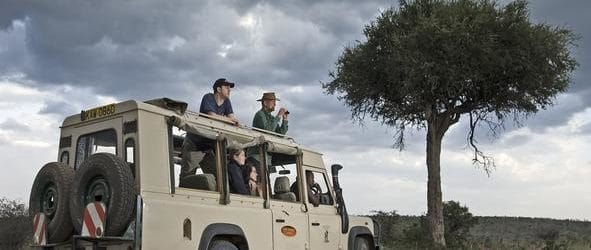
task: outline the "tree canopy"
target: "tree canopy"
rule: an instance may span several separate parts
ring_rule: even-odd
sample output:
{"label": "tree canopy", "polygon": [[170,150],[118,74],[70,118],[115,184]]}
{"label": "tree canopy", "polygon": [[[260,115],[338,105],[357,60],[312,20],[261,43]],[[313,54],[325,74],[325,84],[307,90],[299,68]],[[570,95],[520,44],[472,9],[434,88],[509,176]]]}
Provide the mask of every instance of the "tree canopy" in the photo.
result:
{"label": "tree canopy", "polygon": [[367,116],[396,129],[395,144],[399,149],[404,149],[404,132],[409,127],[426,129],[426,163],[428,171],[428,185],[427,192],[429,237],[436,246],[445,247],[440,168],[441,143],[446,131],[464,115],[469,117],[470,128],[467,132],[467,140],[474,151],[473,163],[481,165],[488,174],[495,162],[479,150],[474,137],[476,129],[484,123],[494,134],[504,128],[503,124],[509,117],[516,122],[553,104],[556,95],[566,91],[570,82],[570,73],[578,66],[570,51],[577,38],[569,29],[542,23],[538,24],[530,22],[527,1],[518,0],[501,7],[495,0],[426,0],[406,1],[402,0],[399,8],[388,9],[364,28],[365,40],[346,48],[336,63],[336,70],[330,73],[332,80],[322,86],[328,94],[335,94],[351,108],[353,118],[362,120]]}
{"label": "tree canopy", "polygon": [[534,24],[530,22],[526,1],[515,1],[501,8],[495,1],[484,0],[480,1],[466,0],[450,1],[420,0],[416,1],[401,1],[399,9],[392,8],[383,12],[378,18],[365,27],[364,33],[367,40],[346,48],[336,63],[336,70],[330,73],[332,81],[323,85],[328,94],[341,94],[340,98],[350,107],[355,118],[363,119],[366,115],[385,124],[397,128],[396,145],[402,149],[404,145],[404,130],[409,127],[425,128],[430,117],[449,117],[449,122],[457,122],[461,114],[469,114],[473,128],[467,138],[473,140],[473,130],[478,122],[483,121],[495,130],[501,127],[505,118],[510,117],[517,121],[521,117],[532,114],[553,104],[555,94],[566,91],[570,80],[569,74],[577,66],[568,49],[574,44],[576,36],[567,29],[546,24]]}

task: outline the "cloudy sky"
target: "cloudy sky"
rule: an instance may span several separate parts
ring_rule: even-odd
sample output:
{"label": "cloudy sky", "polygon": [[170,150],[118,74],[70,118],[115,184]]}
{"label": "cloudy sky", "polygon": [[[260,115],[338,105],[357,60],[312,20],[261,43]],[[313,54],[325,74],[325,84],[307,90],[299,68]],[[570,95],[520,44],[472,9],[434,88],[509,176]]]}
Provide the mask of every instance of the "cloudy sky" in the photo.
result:
{"label": "cloudy sky", "polygon": [[[291,110],[290,134],[301,143],[325,153],[325,164],[342,163],[345,167],[341,179],[349,209],[354,213],[367,213],[371,210],[397,211],[401,214],[423,214],[426,210],[426,176],[424,131],[414,131],[407,141],[407,150],[400,152],[392,148],[393,131],[369,120],[362,126],[352,123],[349,110],[333,96],[324,96],[320,82],[329,80],[328,74],[344,47],[363,39],[362,27],[398,1],[315,1],[242,1],[144,0],[66,1],[0,0],[0,172],[0,196],[27,201],[34,176],[43,163],[56,160],[60,124],[65,116],[90,107],[130,99],[144,100],[165,96],[186,101],[196,111],[202,95],[210,90],[214,79],[225,77],[238,83],[231,95],[236,116],[247,125],[260,105],[255,100],[265,91],[276,91],[282,100],[279,105]],[[581,0],[556,1],[540,0],[531,4],[531,20],[568,27],[580,35],[579,46],[573,52],[580,65],[573,77],[573,84],[567,93],[557,97],[555,106],[526,121],[522,128],[509,128],[496,139],[480,137],[481,148],[496,158],[497,168],[489,177],[481,170],[471,165],[471,151],[465,144],[466,122],[455,125],[445,136],[442,155],[442,185],[444,200],[456,200],[468,206],[474,214],[584,219],[591,220],[591,124],[590,45],[591,1]]]}

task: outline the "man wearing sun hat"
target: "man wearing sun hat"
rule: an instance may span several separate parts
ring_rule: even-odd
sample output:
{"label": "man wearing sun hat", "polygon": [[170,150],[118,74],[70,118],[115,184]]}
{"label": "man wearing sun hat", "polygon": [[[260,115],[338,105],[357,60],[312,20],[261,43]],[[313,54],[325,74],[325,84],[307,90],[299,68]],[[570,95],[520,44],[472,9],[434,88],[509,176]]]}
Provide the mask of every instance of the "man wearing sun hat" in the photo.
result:
{"label": "man wearing sun hat", "polygon": [[262,108],[255,115],[253,121],[253,127],[262,129],[270,131],[281,134],[286,134],[288,130],[288,116],[289,112],[284,108],[280,108],[278,112],[275,116],[271,114],[275,109],[276,101],[281,101],[276,97],[274,92],[268,92],[263,94],[262,98],[256,101],[260,101]]}
{"label": "man wearing sun hat", "polygon": [[[261,109],[255,115],[253,119],[253,127],[281,134],[286,134],[288,130],[288,116],[289,112],[284,108],[280,108],[278,112],[275,116],[271,113],[275,110],[276,105],[276,101],[281,101],[276,97],[274,92],[263,93],[262,99],[256,100],[261,102]],[[261,159],[258,151],[252,148],[248,152],[248,157],[247,161],[252,163],[256,168],[258,173],[260,173],[260,167],[259,163]],[[271,166],[272,156],[268,153],[266,154],[267,162],[267,167]]]}

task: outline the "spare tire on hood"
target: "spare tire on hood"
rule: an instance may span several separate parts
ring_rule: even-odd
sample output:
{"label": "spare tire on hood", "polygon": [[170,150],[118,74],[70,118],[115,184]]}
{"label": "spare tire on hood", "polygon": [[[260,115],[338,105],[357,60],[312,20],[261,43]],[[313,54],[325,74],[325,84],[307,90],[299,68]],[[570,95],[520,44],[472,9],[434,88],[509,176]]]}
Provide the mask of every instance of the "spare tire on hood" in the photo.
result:
{"label": "spare tire on hood", "polygon": [[87,204],[97,201],[103,202],[106,207],[106,220],[104,232],[104,236],[120,236],[124,233],[135,214],[135,188],[133,175],[131,170],[127,164],[123,160],[112,154],[106,153],[98,153],[90,156],[84,161],[76,173],[70,201],[70,209],[71,219],[76,230],[81,233],[82,227],[84,210]]}

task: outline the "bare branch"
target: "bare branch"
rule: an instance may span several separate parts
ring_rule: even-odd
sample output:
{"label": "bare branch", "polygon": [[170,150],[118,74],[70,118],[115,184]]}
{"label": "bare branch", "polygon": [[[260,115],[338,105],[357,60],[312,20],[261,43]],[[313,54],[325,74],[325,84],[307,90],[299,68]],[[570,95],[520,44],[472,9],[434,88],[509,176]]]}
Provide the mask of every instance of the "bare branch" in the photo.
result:
{"label": "bare branch", "polygon": [[[475,114],[469,112],[470,122],[470,128],[468,136],[468,143],[472,148],[474,152],[474,156],[472,160],[473,164],[482,168],[489,177],[492,170],[497,169],[493,157],[485,155],[477,146],[477,142],[475,138],[475,134],[476,128],[479,122],[483,120],[481,113]],[[488,121],[489,127],[492,125]]]}

